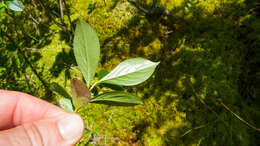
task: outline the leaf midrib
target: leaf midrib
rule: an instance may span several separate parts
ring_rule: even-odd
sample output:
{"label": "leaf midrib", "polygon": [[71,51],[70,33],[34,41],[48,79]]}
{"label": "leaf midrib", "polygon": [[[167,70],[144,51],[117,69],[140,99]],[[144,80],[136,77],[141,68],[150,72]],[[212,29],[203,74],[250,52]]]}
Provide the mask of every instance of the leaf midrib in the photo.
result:
{"label": "leaf midrib", "polygon": [[[132,72],[118,76],[117,76],[113,78],[109,78],[105,80],[102,80],[102,78],[99,82],[99,83],[105,81],[113,79],[122,77],[123,76],[129,75],[137,72],[136,70],[136,72]],[[146,68],[139,70],[138,71],[138,72],[146,69],[151,67],[159,65],[157,64],[159,63],[154,63],[154,64]],[[105,75],[104,79],[106,77]]]}

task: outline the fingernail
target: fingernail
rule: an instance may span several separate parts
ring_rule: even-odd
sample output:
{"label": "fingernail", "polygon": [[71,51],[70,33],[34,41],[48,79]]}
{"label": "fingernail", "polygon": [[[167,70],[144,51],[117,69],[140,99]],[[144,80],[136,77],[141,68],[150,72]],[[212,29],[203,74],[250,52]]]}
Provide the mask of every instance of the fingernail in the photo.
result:
{"label": "fingernail", "polygon": [[82,135],[84,128],[84,123],[80,116],[76,114],[67,114],[69,115],[59,121],[58,123],[58,127],[61,135],[65,140],[70,141],[75,141],[79,140]]}

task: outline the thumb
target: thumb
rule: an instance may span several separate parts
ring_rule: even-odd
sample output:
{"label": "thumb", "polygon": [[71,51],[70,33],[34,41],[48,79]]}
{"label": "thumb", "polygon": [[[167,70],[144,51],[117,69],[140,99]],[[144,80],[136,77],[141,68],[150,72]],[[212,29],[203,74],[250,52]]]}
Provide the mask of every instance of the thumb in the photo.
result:
{"label": "thumb", "polygon": [[25,123],[14,128],[2,131],[0,131],[0,145],[17,146],[15,145],[37,146],[53,146],[51,145],[60,146],[67,146],[75,144],[80,138],[82,136],[84,128],[84,124],[82,119],[76,114],[67,113],[63,113],[59,115],[57,115],[54,117],[33,122],[27,123]]}

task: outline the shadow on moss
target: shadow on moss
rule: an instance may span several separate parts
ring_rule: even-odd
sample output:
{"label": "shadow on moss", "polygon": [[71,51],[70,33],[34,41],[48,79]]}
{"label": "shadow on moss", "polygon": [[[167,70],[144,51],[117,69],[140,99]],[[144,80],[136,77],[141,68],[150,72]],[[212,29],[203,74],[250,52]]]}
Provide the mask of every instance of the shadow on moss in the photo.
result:
{"label": "shadow on moss", "polygon": [[[217,99],[220,98],[236,112],[253,124],[257,124],[255,118],[259,113],[254,103],[254,110],[245,102],[256,100],[249,99],[240,95],[240,87],[241,83],[238,81],[242,74],[241,65],[248,54],[248,46],[252,46],[255,51],[259,46],[253,46],[245,40],[250,40],[249,36],[244,35],[249,33],[255,37],[257,33],[252,31],[248,32],[249,27],[241,28],[242,21],[248,14],[248,5],[243,3],[233,2],[221,3],[210,13],[206,12],[204,7],[197,5],[191,10],[188,6],[188,1],[171,11],[169,16],[156,21],[149,21],[140,14],[137,13],[129,22],[127,26],[121,29],[118,33],[111,37],[104,40],[102,46],[104,53],[111,51],[113,55],[106,55],[102,56],[102,65],[111,60],[115,56],[126,56],[130,57],[141,56],[152,60],[161,62],[154,78],[134,89],[143,96],[144,101],[147,108],[142,110],[141,113],[149,113],[149,117],[140,114],[141,120],[137,121],[133,132],[137,135],[135,139],[132,139],[131,143],[154,144],[157,140],[157,144],[176,145],[182,144],[187,145],[195,144],[210,145],[257,145],[257,140],[256,133],[247,127],[217,103]],[[129,44],[129,50],[123,50],[119,47],[123,40],[124,44]],[[253,16],[246,21],[260,22]],[[252,109],[254,111],[250,117],[249,114]],[[150,112],[150,108],[155,109]]]}

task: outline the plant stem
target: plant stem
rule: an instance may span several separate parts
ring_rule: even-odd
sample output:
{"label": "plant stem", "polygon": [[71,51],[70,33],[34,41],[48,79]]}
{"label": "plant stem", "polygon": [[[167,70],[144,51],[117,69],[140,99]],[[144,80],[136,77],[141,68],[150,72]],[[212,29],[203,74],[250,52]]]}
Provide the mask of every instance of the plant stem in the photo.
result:
{"label": "plant stem", "polygon": [[99,82],[95,82],[90,88],[89,90],[91,91]]}

